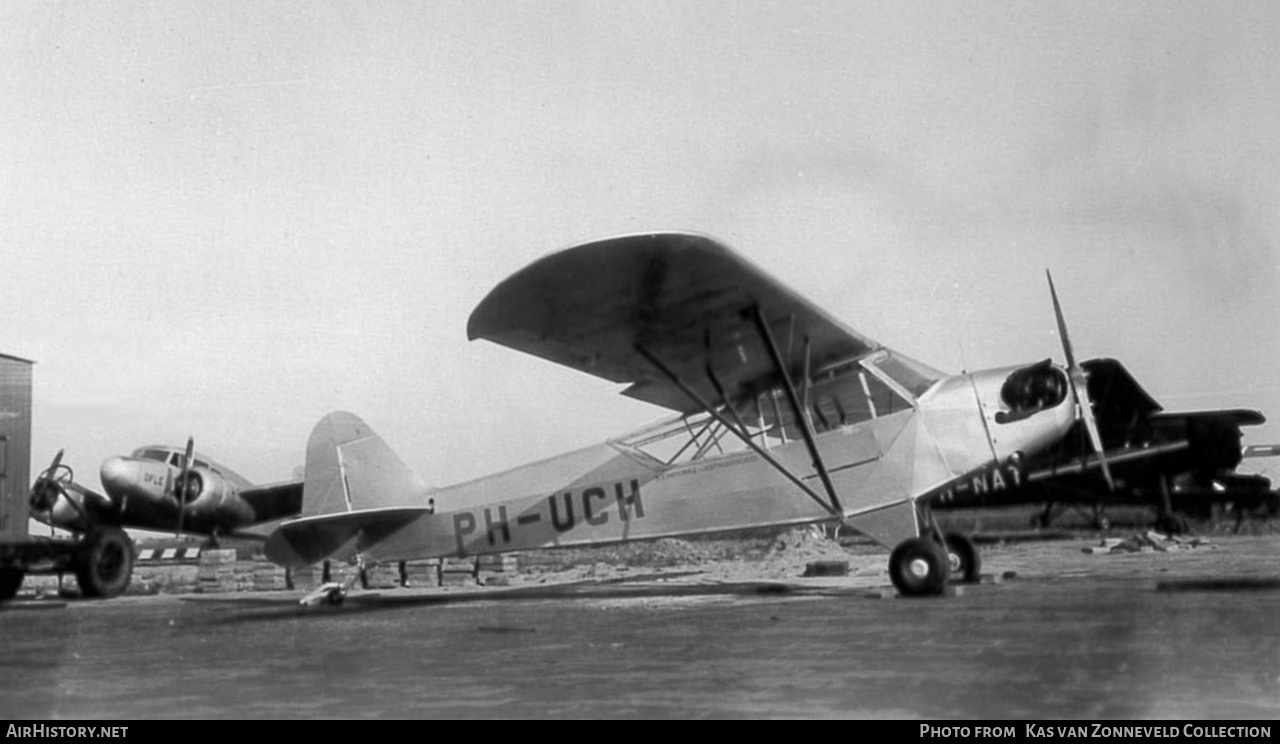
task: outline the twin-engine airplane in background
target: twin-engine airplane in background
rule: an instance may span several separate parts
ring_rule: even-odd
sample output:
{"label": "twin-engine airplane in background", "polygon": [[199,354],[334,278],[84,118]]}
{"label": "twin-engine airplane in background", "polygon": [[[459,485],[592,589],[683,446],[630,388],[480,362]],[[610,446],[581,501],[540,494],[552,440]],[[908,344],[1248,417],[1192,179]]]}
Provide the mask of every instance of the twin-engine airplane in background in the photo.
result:
{"label": "twin-engine airplane in background", "polygon": [[126,589],[132,569],[132,544],[123,528],[203,535],[215,544],[219,536],[247,536],[262,540],[265,535],[244,533],[245,528],[298,515],[302,500],[302,481],[297,480],[257,486],[224,466],[196,453],[190,438],[185,449],[163,446],[140,447],[127,457],[111,457],[100,466],[101,494],[75,482],[71,468],[63,463],[61,450],[34,483],[30,496],[31,516],[41,522],[86,536],[121,557],[93,575],[77,577],[84,592],[93,596],[114,596]]}
{"label": "twin-engine airplane in background", "polygon": [[[609,239],[568,249],[540,259],[501,283],[477,306],[467,325],[470,339],[484,338],[626,386],[623,394],[675,411],[675,417],[605,443],[451,487],[429,489],[362,420],[348,413],[332,413],[315,426],[308,445],[302,515],[277,526],[267,541],[267,556],[280,565],[306,565],[330,558],[370,563],[607,543],[768,526],[840,521],[891,549],[888,572],[903,595],[940,594],[951,574],[972,582],[978,576],[979,554],[964,536],[942,534],[928,509],[937,498],[980,476],[998,478],[1058,446],[1079,425],[1096,453],[1104,452],[1085,371],[1073,356],[1055,292],[1053,299],[1067,364],[1039,363],[953,375],[941,373],[850,329],[712,238],[688,233],[652,233]],[[334,587],[328,598],[339,602],[346,587]],[[1095,465],[1111,479],[1104,457]]]}

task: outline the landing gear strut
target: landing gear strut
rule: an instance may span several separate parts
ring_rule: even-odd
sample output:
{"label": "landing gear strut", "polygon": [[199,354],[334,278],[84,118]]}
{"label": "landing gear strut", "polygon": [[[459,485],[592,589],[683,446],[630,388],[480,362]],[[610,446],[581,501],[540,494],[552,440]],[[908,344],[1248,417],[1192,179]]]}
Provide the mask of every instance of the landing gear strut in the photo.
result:
{"label": "landing gear strut", "polygon": [[322,585],[300,600],[299,604],[306,606],[314,606],[322,603],[335,606],[342,604],[351,588],[357,581],[361,582],[363,588],[368,589],[367,569],[369,565],[363,559],[359,556],[352,572],[344,582],[338,582],[330,581],[329,562],[325,560],[325,566],[322,581]]}

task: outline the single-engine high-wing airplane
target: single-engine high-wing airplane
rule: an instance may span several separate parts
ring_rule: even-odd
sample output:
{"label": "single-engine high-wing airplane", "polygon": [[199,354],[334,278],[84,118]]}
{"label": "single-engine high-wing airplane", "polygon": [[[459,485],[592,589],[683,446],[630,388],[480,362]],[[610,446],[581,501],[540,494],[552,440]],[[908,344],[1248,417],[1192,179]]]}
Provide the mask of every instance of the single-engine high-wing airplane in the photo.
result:
{"label": "single-engine high-wing airplane", "polygon": [[[627,386],[623,394],[675,411],[675,417],[605,443],[456,486],[429,490],[364,422],[348,413],[332,413],[316,425],[308,446],[302,516],[279,524],[266,543],[268,558],[282,565],[308,565],[327,558],[380,562],[607,543],[767,526],[840,520],[891,549],[890,578],[903,595],[939,594],[953,571],[968,581],[977,579],[978,554],[966,538],[941,534],[927,508],[935,497],[984,473],[999,478],[1010,466],[1058,445],[1079,419],[1101,450],[1083,371],[1064,342],[1066,368],[1044,362],[947,376],[845,326],[711,237],[685,233],[652,233],[601,240],[548,255],[503,281],[475,309],[467,325],[470,339],[484,338]],[[1065,343],[1065,326],[1054,296],[1059,328]]]}
{"label": "single-engine high-wing airplane", "polygon": [[259,534],[243,532],[248,527],[299,515],[302,499],[302,481],[294,480],[258,486],[226,467],[194,451],[190,438],[185,449],[161,445],[137,448],[130,456],[109,458],[101,464],[99,475],[104,493],[97,493],[75,482],[60,453],[53,467],[43,473],[32,492],[32,516],[42,522],[74,532],[86,532],[105,526],[205,535],[215,544],[219,536],[244,536],[265,539],[265,531]]}

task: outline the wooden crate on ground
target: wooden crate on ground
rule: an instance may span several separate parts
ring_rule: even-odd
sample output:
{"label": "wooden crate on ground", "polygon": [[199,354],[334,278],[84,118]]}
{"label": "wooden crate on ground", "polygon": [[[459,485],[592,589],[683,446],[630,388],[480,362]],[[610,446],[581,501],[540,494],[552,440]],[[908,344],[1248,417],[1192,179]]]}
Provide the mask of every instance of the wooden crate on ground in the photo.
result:
{"label": "wooden crate on ground", "polygon": [[454,557],[441,558],[441,570],[442,574],[466,574],[475,575],[477,568],[477,559],[473,557],[458,558]]}
{"label": "wooden crate on ground", "polygon": [[393,563],[391,564],[374,566],[366,569],[366,574],[368,581],[368,587],[371,589],[377,589],[394,588],[399,586],[399,577],[398,564]]}
{"label": "wooden crate on ground", "polygon": [[253,563],[252,586],[253,591],[281,591],[287,588],[285,571],[283,567],[267,563]]}
{"label": "wooden crate on ground", "polygon": [[311,591],[320,585],[322,568],[318,565],[296,568],[289,568],[288,577],[293,586],[289,588],[300,590]]}
{"label": "wooden crate on ground", "polygon": [[410,587],[427,587],[440,586],[441,567],[439,558],[420,561],[411,561],[406,563],[407,582]]}
{"label": "wooden crate on ground", "polygon": [[443,587],[468,586],[473,586],[477,583],[475,575],[471,573],[451,572],[441,573],[441,581],[440,585]]}
{"label": "wooden crate on ground", "polygon": [[516,554],[509,554],[487,555],[482,555],[477,558],[477,566],[479,571],[500,572],[515,572],[519,570],[519,562]]}
{"label": "wooden crate on ground", "polygon": [[197,582],[196,591],[206,593],[215,593],[232,592],[236,590],[237,579],[236,574],[236,554],[234,550],[206,550],[201,553],[199,566],[197,570]]}

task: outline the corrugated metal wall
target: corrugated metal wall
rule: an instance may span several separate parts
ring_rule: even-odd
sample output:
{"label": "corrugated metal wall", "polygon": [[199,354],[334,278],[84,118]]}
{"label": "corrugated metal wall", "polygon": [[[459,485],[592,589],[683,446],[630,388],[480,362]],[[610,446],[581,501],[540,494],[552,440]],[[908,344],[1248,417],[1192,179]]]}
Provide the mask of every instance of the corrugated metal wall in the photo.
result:
{"label": "corrugated metal wall", "polygon": [[26,539],[28,532],[28,493],[30,486],[30,462],[32,398],[32,362],[0,354],[0,540]]}

